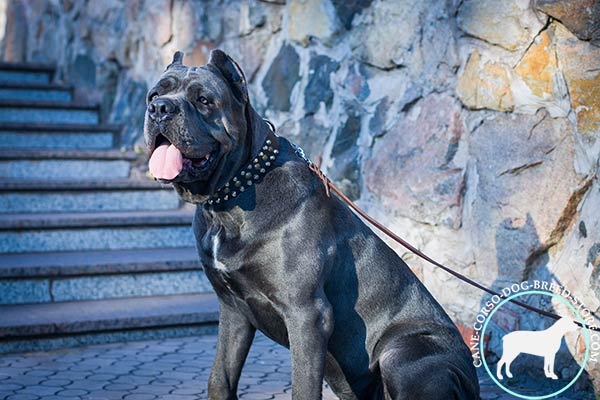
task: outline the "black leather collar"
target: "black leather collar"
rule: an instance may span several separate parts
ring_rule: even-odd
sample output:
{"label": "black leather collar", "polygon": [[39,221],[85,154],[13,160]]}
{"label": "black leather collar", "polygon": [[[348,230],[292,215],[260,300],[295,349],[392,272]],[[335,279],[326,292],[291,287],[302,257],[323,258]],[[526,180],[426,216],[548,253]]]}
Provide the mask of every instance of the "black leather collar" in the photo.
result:
{"label": "black leather collar", "polygon": [[279,148],[280,142],[278,137],[274,132],[273,125],[267,121],[271,128],[264,143],[259,153],[252,159],[248,165],[243,168],[230,180],[217,190],[217,192],[209,197],[204,203],[211,206],[223,205],[228,201],[241,195],[253,185],[259,184],[267,173],[274,168],[274,163],[279,154]]}

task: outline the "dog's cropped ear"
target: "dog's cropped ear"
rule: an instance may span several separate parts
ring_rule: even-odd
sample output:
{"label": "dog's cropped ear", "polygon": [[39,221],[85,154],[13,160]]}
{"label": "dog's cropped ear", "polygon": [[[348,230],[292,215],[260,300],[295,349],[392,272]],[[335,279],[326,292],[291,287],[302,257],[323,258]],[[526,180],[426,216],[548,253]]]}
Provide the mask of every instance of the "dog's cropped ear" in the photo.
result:
{"label": "dog's cropped ear", "polygon": [[229,56],[224,52],[218,49],[216,49],[211,51],[208,65],[212,66],[218,69],[223,76],[229,83],[237,99],[245,104],[248,100],[248,92],[246,79],[242,70],[238,64]]}
{"label": "dog's cropped ear", "polygon": [[165,71],[173,67],[178,66],[182,66],[183,56],[184,58],[184,53],[180,51],[176,51],[173,56],[173,59],[171,63],[166,67]]}

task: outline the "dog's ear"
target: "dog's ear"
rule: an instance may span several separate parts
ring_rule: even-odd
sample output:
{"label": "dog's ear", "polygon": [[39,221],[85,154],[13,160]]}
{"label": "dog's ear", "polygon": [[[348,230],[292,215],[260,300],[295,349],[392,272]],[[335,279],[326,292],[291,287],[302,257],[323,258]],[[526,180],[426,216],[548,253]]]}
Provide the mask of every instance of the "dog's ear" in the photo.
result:
{"label": "dog's ear", "polygon": [[180,51],[176,51],[173,56],[173,59],[171,63],[166,67],[165,71],[175,66],[182,66],[183,56],[184,58],[184,53]]}
{"label": "dog's ear", "polygon": [[229,83],[237,99],[243,103],[248,102],[248,94],[246,78],[240,66],[229,56],[224,52],[218,49],[216,49],[211,51],[208,65],[215,67]]}

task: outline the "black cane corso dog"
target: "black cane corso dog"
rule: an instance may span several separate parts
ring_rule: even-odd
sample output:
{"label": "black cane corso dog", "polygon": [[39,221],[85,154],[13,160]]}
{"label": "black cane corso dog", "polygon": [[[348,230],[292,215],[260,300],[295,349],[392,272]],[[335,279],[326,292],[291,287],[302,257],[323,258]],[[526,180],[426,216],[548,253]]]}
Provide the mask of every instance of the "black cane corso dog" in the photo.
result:
{"label": "black cane corso dog", "polygon": [[238,64],[222,51],[214,50],[207,65],[189,68],[182,64],[183,53],[178,52],[157,83],[149,92],[144,134],[150,153],[150,172],[159,180],[172,183],[184,201],[198,204],[193,226],[201,263],[218,296],[220,309],[217,350],[208,385],[209,399],[235,399],[240,374],[256,330],[291,350],[293,399],[321,399],[323,378],[341,399],[479,399],[478,379],[468,349],[450,318],[397,254],[381,240],[338,198],[327,195],[323,182],[311,170],[298,149],[284,138],[276,135],[271,124],[260,117],[250,104],[246,79]]}

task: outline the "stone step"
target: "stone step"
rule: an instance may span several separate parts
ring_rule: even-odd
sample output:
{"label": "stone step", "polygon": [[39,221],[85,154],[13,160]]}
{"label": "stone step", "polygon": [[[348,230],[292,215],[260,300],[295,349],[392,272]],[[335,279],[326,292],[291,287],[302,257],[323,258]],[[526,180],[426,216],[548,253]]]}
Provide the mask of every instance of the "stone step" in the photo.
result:
{"label": "stone step", "polygon": [[0,152],[0,179],[36,179],[63,180],[72,179],[76,180],[93,179],[121,179],[129,177],[130,171],[130,162],[140,157],[134,152],[123,152],[116,150],[39,150],[15,149]]}
{"label": "stone step", "polygon": [[123,250],[29,254],[8,254],[0,255],[0,305],[11,304],[44,303],[130,297],[136,297],[211,292],[212,288],[204,274],[195,248],[174,248],[166,249]]}
{"label": "stone step", "polygon": [[99,111],[97,105],[49,101],[13,100],[0,100],[0,123],[15,123],[25,121],[32,123],[63,124],[95,124],[99,123]]}
{"label": "stone step", "polygon": [[0,253],[15,253],[73,251],[116,249],[133,249],[191,247],[195,246],[191,225],[193,213],[186,210],[174,211],[137,211],[90,213],[10,214],[0,215]]}
{"label": "stone step", "polygon": [[11,123],[4,123],[0,125],[0,150],[7,149],[79,149],[83,150],[90,149],[110,149],[116,146],[121,128],[120,126],[112,125],[71,125],[49,124]]}
{"label": "stone step", "polygon": [[183,247],[181,248],[168,248],[98,251],[36,253],[18,254],[0,254],[0,279],[17,279],[60,278],[78,276],[93,276],[107,274],[126,274],[181,271],[199,268],[198,254],[195,247]]}
{"label": "stone step", "polygon": [[7,83],[25,83],[23,82],[31,83],[46,84],[51,82],[54,75],[54,67],[50,65],[22,63],[0,63],[0,82]]}
{"label": "stone step", "polygon": [[171,187],[149,180],[145,181],[133,180],[97,180],[75,181],[34,181],[17,179],[19,180],[0,180],[0,214],[18,213],[83,212],[119,211],[172,210],[179,208],[181,204],[179,197]]}
{"label": "stone step", "polygon": [[0,82],[0,100],[29,100],[60,101],[69,102],[73,100],[73,88],[69,86],[53,84],[27,83],[4,83]]}
{"label": "stone step", "polygon": [[55,303],[0,306],[0,353],[47,350],[53,348],[115,341],[138,340],[142,337],[161,337],[200,333],[198,328],[204,328],[204,332],[215,331],[218,318],[218,303],[215,295],[206,293],[165,296],[82,301]]}

